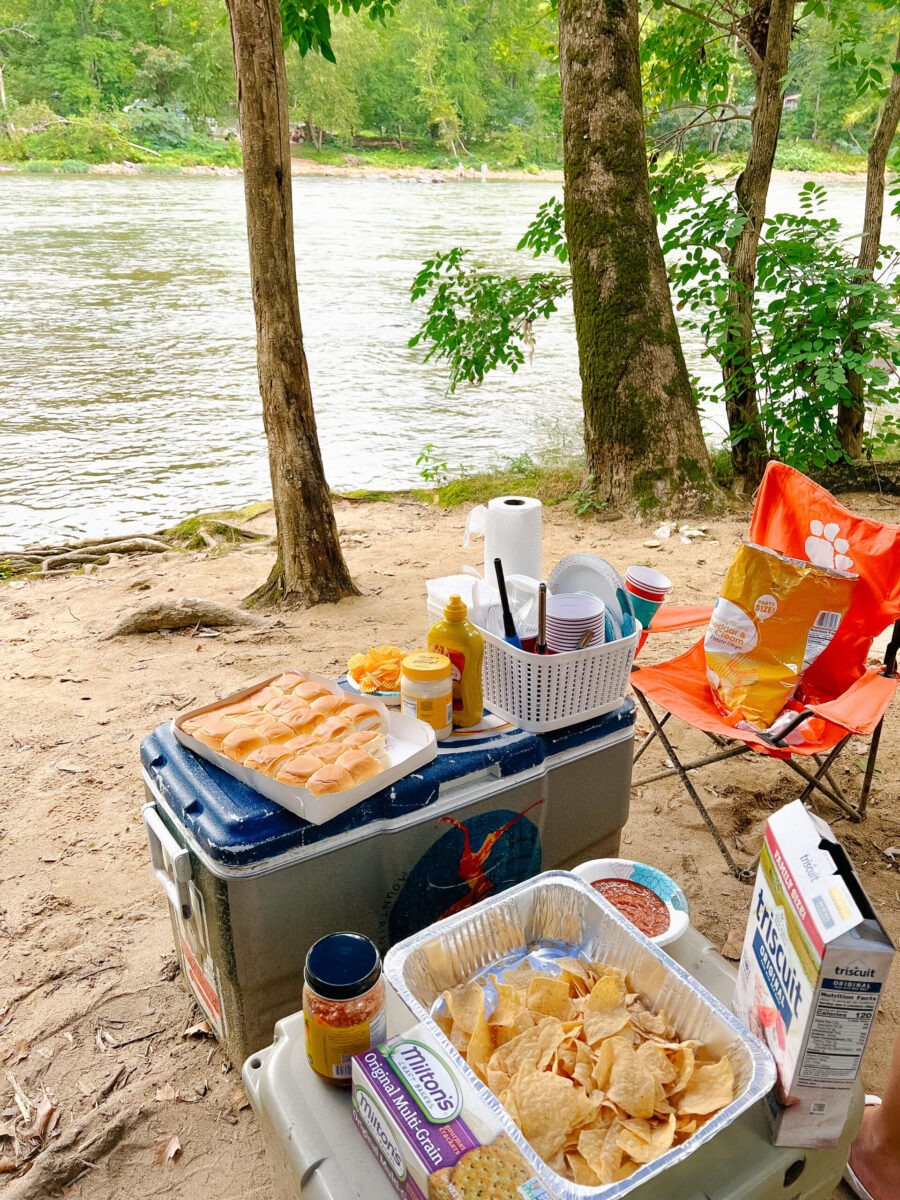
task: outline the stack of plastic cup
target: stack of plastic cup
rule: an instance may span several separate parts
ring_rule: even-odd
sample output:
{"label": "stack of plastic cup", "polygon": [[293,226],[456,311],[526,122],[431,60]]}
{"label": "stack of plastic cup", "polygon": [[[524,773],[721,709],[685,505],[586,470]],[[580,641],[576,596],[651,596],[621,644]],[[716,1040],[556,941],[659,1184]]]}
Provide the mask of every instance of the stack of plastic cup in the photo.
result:
{"label": "stack of plastic cup", "polygon": [[636,653],[642,648],[648,635],[650,623],[673,586],[670,580],[660,572],[652,568],[639,566],[631,566],[625,572],[625,586],[630,595],[635,617],[643,627]]}
{"label": "stack of plastic cup", "polygon": [[590,633],[589,645],[596,646],[605,641],[605,604],[598,597],[584,593],[549,593],[547,598],[546,637],[548,648],[557,653],[576,650],[585,636]]}

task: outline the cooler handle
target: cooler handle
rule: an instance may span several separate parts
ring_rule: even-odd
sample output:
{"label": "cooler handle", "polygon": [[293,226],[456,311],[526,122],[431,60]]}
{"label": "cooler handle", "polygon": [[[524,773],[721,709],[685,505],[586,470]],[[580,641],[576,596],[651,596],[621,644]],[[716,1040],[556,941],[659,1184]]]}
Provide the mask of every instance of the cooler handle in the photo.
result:
{"label": "cooler handle", "polygon": [[[192,872],[189,851],[179,845],[160,817],[154,803],[148,802],[142,806],[142,817],[145,827],[153,870],[171,905],[186,920],[191,919],[191,905],[188,887]],[[166,866],[167,858],[171,866],[171,875]]]}

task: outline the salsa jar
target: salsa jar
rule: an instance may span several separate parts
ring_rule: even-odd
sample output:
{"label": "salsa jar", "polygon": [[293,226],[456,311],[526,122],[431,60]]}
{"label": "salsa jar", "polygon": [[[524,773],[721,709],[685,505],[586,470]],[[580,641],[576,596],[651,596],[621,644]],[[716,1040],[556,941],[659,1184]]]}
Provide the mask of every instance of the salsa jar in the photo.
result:
{"label": "salsa jar", "polygon": [[342,932],[323,937],[311,947],[306,958],[302,993],[307,1057],[312,1070],[335,1086],[349,1086],[351,1081],[351,1058],[384,1040],[386,1035],[385,988],[379,951],[370,939],[358,933]]}

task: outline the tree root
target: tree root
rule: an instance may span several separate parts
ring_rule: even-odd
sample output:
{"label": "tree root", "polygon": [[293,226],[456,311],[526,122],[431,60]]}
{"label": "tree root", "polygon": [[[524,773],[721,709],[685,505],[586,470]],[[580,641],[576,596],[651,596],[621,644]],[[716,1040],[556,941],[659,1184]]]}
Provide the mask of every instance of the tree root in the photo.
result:
{"label": "tree root", "polygon": [[60,1137],[53,1140],[32,1160],[29,1170],[7,1185],[3,1192],[4,1200],[45,1200],[49,1196],[57,1194],[105,1156],[133,1129],[143,1114],[141,1105],[112,1111],[104,1105],[94,1110],[87,1118],[65,1130]]}
{"label": "tree root", "polygon": [[[222,546],[271,540],[268,534],[246,529],[215,514],[190,517],[173,528],[151,535],[140,535],[118,538],[83,539],[63,545],[30,546],[0,555],[0,566],[6,569],[0,574],[16,575],[39,571],[49,574],[65,572],[85,566],[106,564],[116,555],[161,553],[178,549],[190,550],[201,549],[217,550]],[[241,520],[256,514],[252,506],[247,511],[223,514]]]}
{"label": "tree root", "polygon": [[151,602],[123,614],[111,629],[101,635],[101,641],[115,637],[186,628],[201,625],[210,627],[223,626],[258,626],[262,624],[260,619],[248,613],[201,599],[184,598],[179,600]]}

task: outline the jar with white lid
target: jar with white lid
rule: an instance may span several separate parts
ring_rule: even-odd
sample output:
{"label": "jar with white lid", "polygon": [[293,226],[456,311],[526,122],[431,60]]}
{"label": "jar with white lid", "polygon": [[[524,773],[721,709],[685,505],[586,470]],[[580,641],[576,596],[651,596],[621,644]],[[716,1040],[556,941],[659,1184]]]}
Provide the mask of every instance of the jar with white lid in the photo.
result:
{"label": "jar with white lid", "polygon": [[401,664],[401,707],[403,712],[419,719],[432,726],[439,741],[449,736],[452,732],[453,698],[451,661],[446,655],[425,651],[419,651],[405,657]]}

